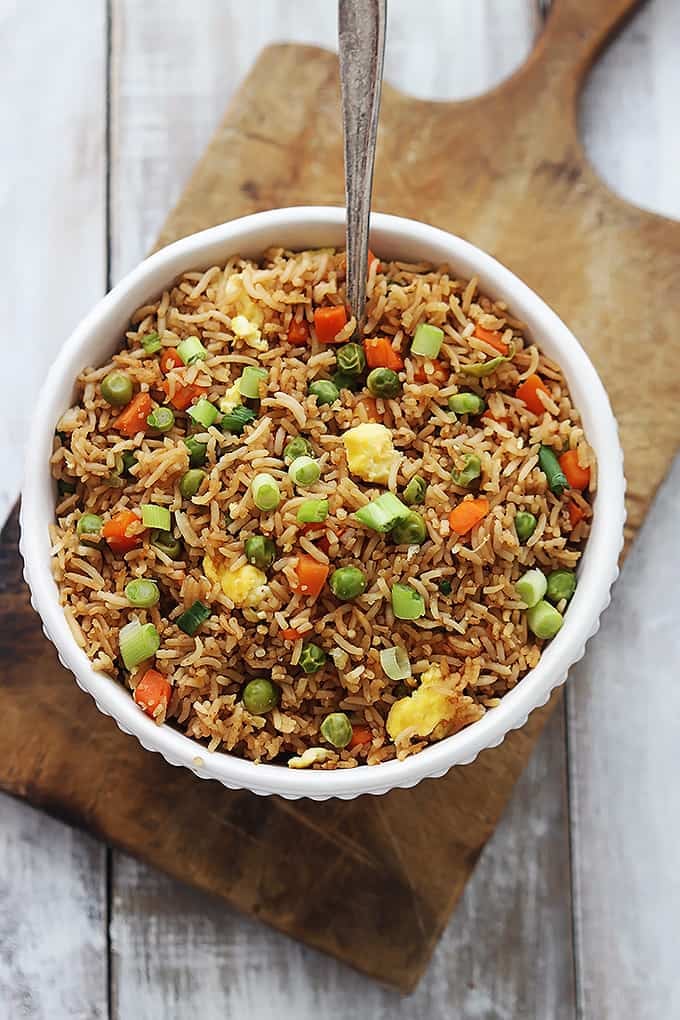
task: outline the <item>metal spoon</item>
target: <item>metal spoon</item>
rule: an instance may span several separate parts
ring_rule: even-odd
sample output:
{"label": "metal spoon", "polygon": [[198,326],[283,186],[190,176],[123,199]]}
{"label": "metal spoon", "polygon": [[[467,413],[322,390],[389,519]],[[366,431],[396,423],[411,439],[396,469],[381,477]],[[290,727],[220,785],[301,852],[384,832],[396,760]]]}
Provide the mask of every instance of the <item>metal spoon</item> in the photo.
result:
{"label": "metal spoon", "polygon": [[339,0],[338,28],[344,145],[345,183],[347,213],[346,226],[347,297],[351,312],[356,318],[356,333],[360,335],[365,316],[370,207],[385,44],[386,0]]}

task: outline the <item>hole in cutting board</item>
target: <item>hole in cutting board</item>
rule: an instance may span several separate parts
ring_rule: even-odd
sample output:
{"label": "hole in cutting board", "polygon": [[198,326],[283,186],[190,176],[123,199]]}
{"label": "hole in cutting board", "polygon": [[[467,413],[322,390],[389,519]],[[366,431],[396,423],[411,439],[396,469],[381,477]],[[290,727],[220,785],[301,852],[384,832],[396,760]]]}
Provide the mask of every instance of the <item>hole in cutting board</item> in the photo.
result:
{"label": "hole in cutting board", "polygon": [[523,64],[531,50],[540,25],[535,0],[475,0],[430,0],[416,5],[412,0],[389,0],[385,74],[386,80],[404,93],[421,99],[454,100],[470,98],[484,93],[506,79]]}
{"label": "hole in cutting board", "polygon": [[677,97],[680,92],[680,65],[674,40],[680,39],[680,4],[675,0],[649,0],[600,56],[589,75],[581,96],[579,115],[580,134],[589,159],[600,176],[618,194],[644,208],[680,219],[680,191],[677,185],[677,168],[680,156],[677,128]]}

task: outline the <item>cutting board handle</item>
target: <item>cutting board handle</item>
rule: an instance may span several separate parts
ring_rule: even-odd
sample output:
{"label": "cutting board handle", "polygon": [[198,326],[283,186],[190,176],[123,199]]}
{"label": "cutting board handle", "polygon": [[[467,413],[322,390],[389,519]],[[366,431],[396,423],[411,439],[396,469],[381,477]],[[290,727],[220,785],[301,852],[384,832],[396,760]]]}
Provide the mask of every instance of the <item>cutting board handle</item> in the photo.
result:
{"label": "cutting board handle", "polygon": [[615,31],[643,4],[644,0],[554,0],[532,58],[532,62],[549,64],[558,84],[563,84],[566,77],[577,92],[588,70],[601,50]]}

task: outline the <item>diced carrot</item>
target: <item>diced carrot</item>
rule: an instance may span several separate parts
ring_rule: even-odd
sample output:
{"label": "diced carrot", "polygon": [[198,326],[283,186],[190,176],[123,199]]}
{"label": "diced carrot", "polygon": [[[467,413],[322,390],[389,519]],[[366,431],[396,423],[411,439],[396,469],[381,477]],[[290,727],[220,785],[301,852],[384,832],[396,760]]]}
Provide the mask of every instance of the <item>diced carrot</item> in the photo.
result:
{"label": "diced carrot", "polygon": [[477,525],[489,512],[490,506],[489,501],[484,497],[479,497],[474,499],[461,501],[449,514],[449,523],[452,530],[460,535],[464,535]]}
{"label": "diced carrot", "polygon": [[294,591],[305,596],[317,597],[323,589],[329,572],[329,565],[318,561],[311,555],[304,553],[299,553],[296,569],[297,582],[294,587]]}
{"label": "diced carrot", "polygon": [[364,340],[364,348],[368,367],[372,369],[380,367],[390,369],[397,372],[403,369],[404,365],[403,360],[397,351],[396,352],[387,338],[383,337],[373,337]]}
{"label": "diced carrot", "polygon": [[[414,371],[414,380],[419,383],[436,382],[440,382],[446,379],[448,373],[446,365],[442,361],[435,359],[424,359],[418,363]],[[433,368],[430,372],[425,371],[428,364]]]}
{"label": "diced carrot", "polygon": [[581,467],[578,460],[578,454],[576,450],[572,448],[560,456],[559,463],[561,468],[571,488],[578,490],[582,490],[588,488],[590,480],[590,469]]}
{"label": "diced carrot", "polygon": [[538,394],[542,392],[549,396],[549,392],[542,380],[537,374],[532,374],[519,386],[515,392],[515,396],[524,402],[528,409],[535,415],[543,415],[545,408]]}
{"label": "diced carrot", "polygon": [[477,324],[474,330],[474,334],[477,338],[482,340],[494,348],[500,355],[508,355],[508,346],[502,339],[502,332],[496,331],[488,330]]}
{"label": "diced carrot", "polygon": [[147,669],[143,675],[136,687],[133,696],[135,701],[146,714],[153,717],[161,705],[165,711],[170,698],[172,688],[166,677],[155,669]]}
{"label": "diced carrot", "polygon": [[148,392],[139,392],[123,410],[114,422],[112,426],[130,438],[141,431],[146,432],[148,427],[146,419],[152,409],[152,402]]}
{"label": "diced carrot", "polygon": [[572,500],[570,500],[567,507],[572,528],[572,529],[585,518],[586,515],[584,510]]}
{"label": "diced carrot", "polygon": [[280,632],[282,638],[286,641],[295,641],[299,639],[302,635],[299,631],[294,628],[283,628]]}
{"label": "diced carrot", "polygon": [[365,726],[354,725],[352,728],[352,736],[348,745],[350,749],[372,741],[372,733],[369,727]]}
{"label": "diced carrot", "polygon": [[379,421],[379,417],[375,398],[371,397],[362,397],[360,403],[366,408],[368,420],[374,422]]}
{"label": "diced carrot", "polygon": [[314,321],[317,337],[320,342],[329,344],[337,342],[336,339],[337,334],[343,329],[347,322],[347,314],[343,305],[324,307],[316,309],[314,313]]}
{"label": "diced carrot", "polygon": [[288,340],[291,345],[304,345],[308,343],[309,339],[309,328],[308,324],[304,319],[300,321],[293,319],[290,324],[288,332]]}
{"label": "diced carrot", "polygon": [[103,525],[101,533],[113,551],[122,554],[126,553],[140,545],[143,539],[143,532],[137,532],[132,535],[127,534],[129,527],[134,524],[139,524],[140,520],[136,514],[129,510],[122,510]]}
{"label": "diced carrot", "polygon": [[175,348],[165,348],[160,359],[160,367],[162,372],[166,374],[172,369],[178,367],[183,367],[184,363]]}
{"label": "diced carrot", "polygon": [[368,270],[370,271],[371,267],[374,262],[377,263],[376,272],[380,272],[380,263],[376,255],[369,249],[368,252]]}
{"label": "diced carrot", "polygon": [[[194,384],[189,384],[185,385],[176,385],[174,391],[173,395],[170,399],[170,403],[178,410],[185,410],[197,399],[208,392],[208,388]],[[166,379],[161,385],[167,395],[170,389],[169,383]]]}

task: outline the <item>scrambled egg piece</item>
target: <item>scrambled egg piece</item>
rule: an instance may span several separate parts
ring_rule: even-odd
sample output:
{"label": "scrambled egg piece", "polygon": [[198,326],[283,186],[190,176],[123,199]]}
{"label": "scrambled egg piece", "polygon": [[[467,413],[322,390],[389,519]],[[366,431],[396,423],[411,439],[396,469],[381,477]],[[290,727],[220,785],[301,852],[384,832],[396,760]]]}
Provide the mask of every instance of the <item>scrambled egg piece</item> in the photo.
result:
{"label": "scrambled egg piece", "polygon": [[394,462],[402,457],[394,450],[391,431],[380,423],[364,423],[347,430],[342,437],[346,452],[350,472],[368,482],[387,483]]}
{"label": "scrambled egg piece", "polygon": [[297,757],[292,757],[288,762],[288,767],[297,769],[309,767],[314,764],[323,762],[333,753],[329,750],[321,747],[312,747],[305,750],[301,756]]}
{"label": "scrambled egg piece", "polygon": [[238,607],[257,607],[266,595],[268,591],[266,575],[254,566],[247,564],[235,570],[217,567],[210,557],[205,556],[203,560],[203,568],[205,574],[212,583],[219,582],[225,595]]}
{"label": "scrambled egg piece", "polygon": [[387,732],[394,741],[402,731],[415,727],[415,733],[422,737],[430,735],[440,723],[453,719],[456,713],[456,707],[452,692],[446,692],[439,686],[443,680],[440,668],[435,664],[422,675],[420,686],[410,695],[400,699],[393,704],[387,717]]}
{"label": "scrambled egg piece", "polygon": [[239,386],[238,380],[233,386],[228,389],[220,400],[219,405],[220,409],[223,413],[227,413],[231,411],[237,406],[242,404],[242,397]]}
{"label": "scrambled egg piece", "polygon": [[244,340],[250,346],[259,351],[267,350],[267,343],[262,338],[261,330],[264,320],[264,314],[262,308],[255,303],[246,291],[242,273],[237,273],[229,277],[225,285],[221,306],[231,317],[231,328],[235,335]]}
{"label": "scrambled egg piece", "polygon": [[248,345],[259,351],[267,350],[267,343],[262,339],[260,330],[256,324],[243,315],[237,315],[231,319],[231,327],[234,335],[245,340]]}

